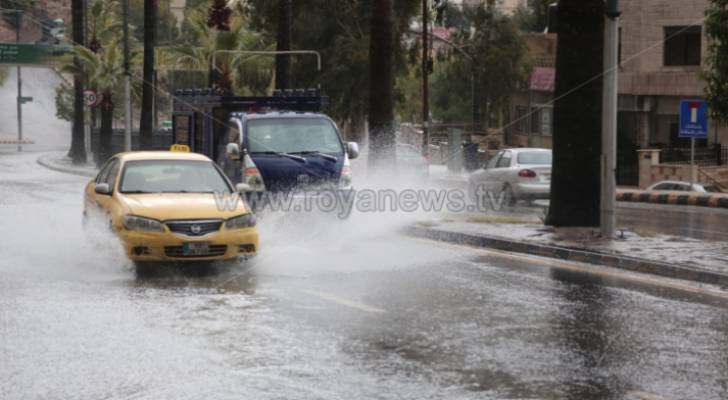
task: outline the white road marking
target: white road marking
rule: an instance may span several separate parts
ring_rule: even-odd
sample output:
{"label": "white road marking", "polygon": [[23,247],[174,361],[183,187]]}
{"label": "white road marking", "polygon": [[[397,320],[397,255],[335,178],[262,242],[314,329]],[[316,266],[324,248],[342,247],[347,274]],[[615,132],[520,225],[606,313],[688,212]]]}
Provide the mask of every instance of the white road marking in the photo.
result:
{"label": "white road marking", "polygon": [[350,300],[344,299],[332,294],[315,290],[299,290],[303,293],[325,300],[329,301],[352,308],[357,309],[361,311],[372,313],[386,313],[386,310],[370,306],[365,304]]}

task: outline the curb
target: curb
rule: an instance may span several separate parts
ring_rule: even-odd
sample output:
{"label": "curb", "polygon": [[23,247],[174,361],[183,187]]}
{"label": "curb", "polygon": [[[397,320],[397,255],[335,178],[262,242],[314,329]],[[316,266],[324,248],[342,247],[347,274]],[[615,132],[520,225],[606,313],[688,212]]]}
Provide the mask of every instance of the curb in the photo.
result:
{"label": "curb", "polygon": [[722,195],[696,194],[666,193],[658,193],[643,191],[631,191],[627,192],[618,192],[617,197],[617,201],[630,202],[688,206],[696,206],[728,209],[728,196]]}
{"label": "curb", "polygon": [[0,140],[0,144],[19,145],[30,145],[35,144],[34,141],[30,140],[20,140],[22,141],[14,140]]}
{"label": "curb", "polygon": [[36,161],[39,165],[48,169],[58,172],[64,173],[93,178],[95,175],[95,173],[80,170],[71,168],[64,167],[60,167],[53,165],[44,159],[44,156],[40,156]]}
{"label": "curb", "polygon": [[450,243],[532,255],[562,260],[592,264],[665,277],[728,287],[728,274],[700,270],[693,268],[638,258],[572,248],[515,241],[503,238],[441,230],[433,228],[409,227],[404,232],[410,236],[434,240]]}

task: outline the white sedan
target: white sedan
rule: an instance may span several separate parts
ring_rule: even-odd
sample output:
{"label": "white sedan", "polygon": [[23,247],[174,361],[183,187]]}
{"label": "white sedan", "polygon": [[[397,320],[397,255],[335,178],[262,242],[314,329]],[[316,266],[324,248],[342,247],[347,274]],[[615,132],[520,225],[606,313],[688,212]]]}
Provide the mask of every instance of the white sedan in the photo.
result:
{"label": "white sedan", "polygon": [[552,169],[552,153],[550,149],[527,148],[516,148],[499,151],[482,169],[477,170],[470,175],[468,184],[470,198],[479,204],[487,204],[483,201],[491,202],[495,201],[513,206],[518,200],[530,201],[550,198],[551,173]]}

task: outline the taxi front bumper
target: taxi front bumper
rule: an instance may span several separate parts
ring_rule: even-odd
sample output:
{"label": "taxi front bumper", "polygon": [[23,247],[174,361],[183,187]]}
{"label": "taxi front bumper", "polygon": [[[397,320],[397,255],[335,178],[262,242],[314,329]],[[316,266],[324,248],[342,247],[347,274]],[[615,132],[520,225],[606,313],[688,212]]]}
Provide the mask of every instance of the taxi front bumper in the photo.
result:
{"label": "taxi front bumper", "polygon": [[[224,230],[198,237],[187,236],[168,232],[129,231],[124,229],[118,232],[126,254],[132,261],[147,262],[160,262],[213,261],[232,260],[238,258],[248,259],[254,256],[258,253],[259,240],[257,228],[243,228],[245,229]],[[199,246],[203,246],[208,250],[200,252]],[[198,247],[191,250],[190,247]]]}

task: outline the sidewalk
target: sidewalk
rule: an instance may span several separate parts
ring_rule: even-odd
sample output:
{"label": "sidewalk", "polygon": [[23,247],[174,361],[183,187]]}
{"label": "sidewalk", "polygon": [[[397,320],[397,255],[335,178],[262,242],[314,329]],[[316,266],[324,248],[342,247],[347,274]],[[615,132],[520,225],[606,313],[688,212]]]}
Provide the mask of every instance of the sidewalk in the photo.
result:
{"label": "sidewalk", "polygon": [[472,246],[606,266],[638,272],[728,287],[728,242],[709,242],[674,236],[660,235],[647,236],[631,232],[623,232],[623,237],[617,240],[607,241],[596,237],[596,230],[583,228],[557,229],[546,227],[532,220],[519,221],[513,218],[504,219],[495,215],[455,216],[451,218],[422,222],[407,229],[407,233],[412,236]]}
{"label": "sidewalk", "polygon": [[84,165],[73,165],[71,161],[67,156],[67,152],[49,152],[41,155],[37,160],[38,164],[46,168],[56,171],[82,176],[91,177],[95,177],[98,171],[92,163],[88,163]]}

